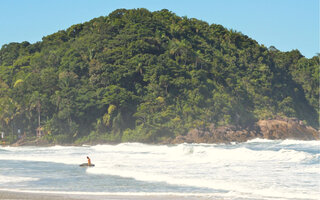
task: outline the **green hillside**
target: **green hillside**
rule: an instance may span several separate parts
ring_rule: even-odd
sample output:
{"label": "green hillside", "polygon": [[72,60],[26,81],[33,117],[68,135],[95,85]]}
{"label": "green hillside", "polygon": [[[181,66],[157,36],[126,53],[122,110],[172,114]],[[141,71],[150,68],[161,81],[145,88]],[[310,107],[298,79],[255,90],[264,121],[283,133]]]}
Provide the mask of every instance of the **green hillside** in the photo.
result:
{"label": "green hillside", "polygon": [[28,42],[4,44],[0,51],[0,131],[16,134],[18,129],[30,136],[34,135],[40,119],[41,126],[48,132],[47,140],[57,142],[93,141],[108,142],[133,141],[146,142],[157,142],[180,135],[184,135],[192,128],[206,128],[212,124],[216,126],[231,125],[241,128],[250,126],[259,119],[271,119],[277,117],[295,117],[314,127],[319,129],[319,56],[307,59],[297,50],[282,52],[273,47],[267,48],[242,33],[192,18],[180,17],[167,10],[152,12],[145,9],[137,9],[131,10],[119,9],[104,17],[95,18],[86,23],[74,25],[65,30],[43,37],[42,41],[34,44]]}

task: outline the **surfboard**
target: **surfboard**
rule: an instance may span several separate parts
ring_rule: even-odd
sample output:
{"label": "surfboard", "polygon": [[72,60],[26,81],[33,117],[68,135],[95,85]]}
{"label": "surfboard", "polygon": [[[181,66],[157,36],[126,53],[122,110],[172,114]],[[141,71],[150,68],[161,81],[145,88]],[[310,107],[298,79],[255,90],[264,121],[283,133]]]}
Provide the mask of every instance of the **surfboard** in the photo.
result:
{"label": "surfboard", "polygon": [[83,167],[94,167],[95,165],[94,164],[88,165],[88,163],[83,163],[78,166]]}

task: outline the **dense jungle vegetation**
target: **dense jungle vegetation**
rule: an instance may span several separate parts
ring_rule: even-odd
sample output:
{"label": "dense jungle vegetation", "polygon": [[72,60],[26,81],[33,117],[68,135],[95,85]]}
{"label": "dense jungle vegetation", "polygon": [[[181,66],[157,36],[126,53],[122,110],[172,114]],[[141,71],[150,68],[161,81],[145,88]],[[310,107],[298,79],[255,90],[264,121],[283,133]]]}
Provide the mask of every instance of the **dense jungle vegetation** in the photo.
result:
{"label": "dense jungle vegetation", "polygon": [[135,9],[131,10],[119,9],[106,16],[96,18],[82,24],[77,24],[48,36],[43,37],[42,41],[32,44],[28,42],[5,44],[0,51],[0,130],[15,136],[18,130],[30,136],[34,136],[39,123],[48,134],[47,139],[53,142],[118,142],[123,141],[158,142],[168,138],[186,134],[192,128],[205,128],[212,124],[216,126],[231,125],[241,128],[249,127],[259,119],[271,119],[277,117],[294,117],[304,121],[308,125],[319,129],[319,55],[307,60],[298,50],[283,53],[272,46],[268,48],[239,32],[226,29],[221,25],[211,24],[192,18],[180,17],[167,10],[152,12],[145,9]]}

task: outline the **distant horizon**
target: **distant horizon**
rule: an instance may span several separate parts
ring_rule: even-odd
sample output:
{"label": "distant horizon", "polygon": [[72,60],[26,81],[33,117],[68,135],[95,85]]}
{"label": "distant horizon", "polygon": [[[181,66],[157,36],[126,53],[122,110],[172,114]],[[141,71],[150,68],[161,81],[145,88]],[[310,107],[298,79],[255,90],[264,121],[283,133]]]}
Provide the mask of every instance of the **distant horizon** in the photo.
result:
{"label": "distant horizon", "polygon": [[111,2],[100,0],[94,0],[90,1],[84,0],[68,0],[70,1],[57,0],[53,2],[37,0],[23,1],[13,0],[0,2],[0,18],[5,20],[0,21],[0,26],[2,30],[0,32],[0,46],[14,42],[21,42],[26,41],[33,43],[40,41],[46,36],[68,28],[73,25],[86,22],[101,16],[107,16],[116,9],[124,8],[126,9],[145,8],[152,12],[164,9],[167,9],[179,16],[184,16],[204,21],[210,24],[220,24],[226,28],[235,30],[255,40],[261,45],[268,47],[273,46],[283,52],[289,51],[297,49],[305,57],[310,58],[320,53],[319,46],[319,0],[263,0],[259,1],[249,0],[244,0],[240,1],[234,0],[221,1],[199,0],[195,3],[190,0],[181,1],[183,0],[171,1],[167,0],[157,1],[140,0],[136,1],[124,0],[116,2]]}

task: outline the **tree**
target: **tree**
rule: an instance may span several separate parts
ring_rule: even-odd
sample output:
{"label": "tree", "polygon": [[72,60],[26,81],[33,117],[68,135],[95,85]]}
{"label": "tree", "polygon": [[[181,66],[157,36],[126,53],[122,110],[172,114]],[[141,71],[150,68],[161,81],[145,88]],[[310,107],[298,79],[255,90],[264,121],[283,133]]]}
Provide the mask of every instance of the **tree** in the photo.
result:
{"label": "tree", "polygon": [[65,140],[69,142],[79,139],[90,141],[119,141],[121,138],[126,141],[142,141],[155,142],[185,134],[193,127],[208,131],[212,126],[230,126],[245,128],[262,119],[282,117],[293,117],[306,121],[306,124],[319,129],[319,57],[306,58],[297,50],[282,52],[272,46],[267,48],[242,33],[227,29],[221,25],[211,24],[195,19],[180,17],[167,10],[151,12],[145,9],[119,9],[106,16],[102,16],[44,37],[42,41],[32,44],[26,42],[5,44],[0,50],[0,117],[1,129],[12,130],[12,125],[22,127],[28,134],[33,133],[35,128],[42,126],[51,133],[52,141]]}

